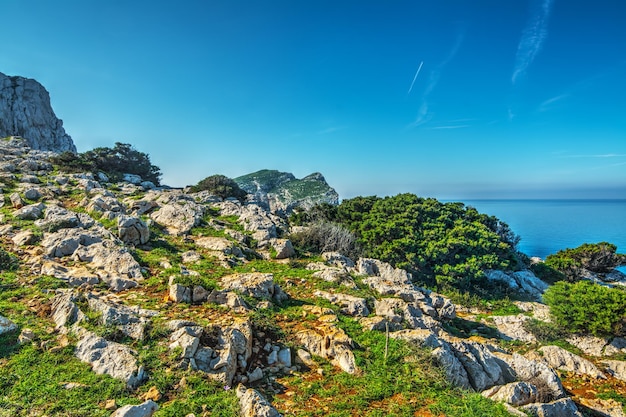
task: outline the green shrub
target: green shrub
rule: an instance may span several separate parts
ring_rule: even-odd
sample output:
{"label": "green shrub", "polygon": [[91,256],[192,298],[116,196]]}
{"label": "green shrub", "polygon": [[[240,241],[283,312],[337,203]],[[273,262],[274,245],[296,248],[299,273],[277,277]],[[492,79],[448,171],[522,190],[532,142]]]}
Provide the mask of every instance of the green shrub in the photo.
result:
{"label": "green shrub", "polygon": [[[460,203],[442,203],[433,198],[424,199],[411,194],[401,194],[393,197],[359,197],[343,201],[337,208],[337,221],[356,235],[365,255],[388,262],[397,267],[409,270],[417,280],[430,285],[437,285],[441,288],[450,287],[466,290],[471,288],[482,278],[484,269],[505,269],[517,267],[518,262],[515,249],[519,239],[506,224],[494,217],[479,213],[476,209]],[[328,209],[325,214],[335,215]]]}
{"label": "green shrub", "polygon": [[571,332],[590,333],[597,336],[624,335],[626,328],[626,291],[620,288],[610,288],[587,281],[579,281],[575,283],[558,282],[547,290],[544,294],[544,300],[548,306],[558,325]]}
{"label": "green shrub", "polygon": [[601,274],[610,272],[616,267],[622,264],[626,263],[626,255],[616,253],[616,245],[606,242],[602,242],[595,244],[586,243],[574,249],[566,249],[558,252],[547,257],[545,262],[546,266],[550,267],[562,273],[570,281],[575,281],[581,278],[585,270]]}
{"label": "green shrub", "polygon": [[565,279],[565,275],[557,270],[549,266],[544,263],[536,263],[531,265],[530,266],[530,270],[539,278],[545,282],[549,284],[553,284],[557,282]]}
{"label": "green shrub", "polygon": [[0,248],[0,271],[4,270],[11,271],[17,269],[18,263],[18,259],[13,255],[4,250],[5,249]]}
{"label": "green shrub", "polygon": [[241,200],[245,199],[247,193],[239,187],[239,185],[233,180],[223,175],[216,174],[205,178],[195,185],[191,187],[191,192],[207,191],[223,199],[233,197]]}
{"label": "green shrub", "polygon": [[51,161],[59,170],[67,172],[91,172],[95,174],[99,172],[104,172],[113,181],[120,181],[124,174],[132,174],[140,176],[143,180],[152,182],[159,186],[161,174],[160,168],[151,164],[148,154],[136,150],[129,144],[117,142],[113,148],[103,147],[99,147],[86,152],[77,154],[70,152],[64,152],[52,158]]}

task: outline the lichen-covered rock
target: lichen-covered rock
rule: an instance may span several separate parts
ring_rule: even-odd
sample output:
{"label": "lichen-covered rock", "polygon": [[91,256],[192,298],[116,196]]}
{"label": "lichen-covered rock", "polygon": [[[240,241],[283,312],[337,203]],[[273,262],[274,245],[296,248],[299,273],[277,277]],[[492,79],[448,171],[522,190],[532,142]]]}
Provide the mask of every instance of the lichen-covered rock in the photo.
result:
{"label": "lichen-covered rock", "polygon": [[198,203],[184,199],[178,201],[164,205],[157,211],[150,214],[150,217],[157,223],[165,227],[169,234],[176,235],[185,235],[189,233],[192,228],[199,225],[205,210]]}
{"label": "lichen-covered rock", "polygon": [[17,330],[17,325],[10,320],[2,316],[0,316],[0,335],[6,333]]}
{"label": "lichen-covered rock", "polygon": [[80,296],[71,291],[57,290],[57,293],[52,300],[52,306],[51,311],[52,319],[55,323],[57,329],[77,323],[79,323],[87,319],[85,315],[78,307],[76,303],[82,299]]}
{"label": "lichen-covered rock", "polygon": [[36,220],[42,217],[45,206],[43,203],[38,203],[36,204],[28,205],[21,208],[17,210],[13,213],[14,217],[23,220]]}
{"label": "lichen-covered rock", "polygon": [[541,417],[584,417],[578,410],[575,404],[571,398],[567,397],[548,403],[533,403],[521,407],[522,410],[528,413],[532,416]]}
{"label": "lichen-covered rock", "polygon": [[148,227],[145,222],[136,217],[122,215],[117,217],[118,221],[118,235],[121,241],[130,245],[139,245],[146,244],[150,238],[150,232]]}

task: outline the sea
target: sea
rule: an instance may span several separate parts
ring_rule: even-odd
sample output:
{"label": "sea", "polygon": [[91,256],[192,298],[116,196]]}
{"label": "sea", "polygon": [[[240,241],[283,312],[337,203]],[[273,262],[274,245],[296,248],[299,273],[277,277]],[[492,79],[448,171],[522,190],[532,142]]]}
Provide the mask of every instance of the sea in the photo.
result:
{"label": "sea", "polygon": [[[529,256],[542,258],[566,248],[575,248],[584,243],[608,242],[617,245],[617,253],[626,253],[626,200],[464,200],[463,204],[476,208],[479,212],[494,216],[508,224],[521,239],[518,249]],[[619,270],[626,273],[626,267],[620,267]]]}

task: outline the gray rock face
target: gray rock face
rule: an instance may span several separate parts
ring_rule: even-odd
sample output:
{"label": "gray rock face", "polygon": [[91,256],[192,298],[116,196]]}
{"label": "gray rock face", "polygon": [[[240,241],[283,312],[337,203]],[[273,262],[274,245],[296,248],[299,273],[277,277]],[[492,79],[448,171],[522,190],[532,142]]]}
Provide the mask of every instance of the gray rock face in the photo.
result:
{"label": "gray rock face", "polygon": [[262,300],[270,300],[278,302],[282,302],[288,299],[288,297],[277,284],[274,283],[273,274],[252,273],[246,274],[238,274],[228,275],[222,278],[222,284],[225,290],[235,290],[239,291],[243,294]]}
{"label": "gray rock face", "polygon": [[35,80],[16,76],[10,76],[0,73],[0,137],[15,136],[20,136],[26,139],[28,143],[33,149],[57,152],[69,151],[76,152],[76,148],[70,136],[65,132],[62,121],[56,117],[50,103],[49,94],[43,86]]}
{"label": "gray rock face", "polygon": [[525,382],[515,382],[500,386],[495,386],[487,390],[482,392],[482,395],[495,401],[501,401],[516,406],[520,406],[535,402],[537,397],[537,388],[532,384]]}
{"label": "gray rock face", "polygon": [[489,270],[484,272],[488,280],[504,282],[513,290],[523,293],[538,301],[541,301],[542,294],[548,287],[548,285],[537,277],[530,271],[520,271],[507,273],[499,270]]}
{"label": "gray rock face", "polygon": [[626,381],[626,361],[612,360],[602,362],[606,365],[608,372],[616,378],[621,380]]}

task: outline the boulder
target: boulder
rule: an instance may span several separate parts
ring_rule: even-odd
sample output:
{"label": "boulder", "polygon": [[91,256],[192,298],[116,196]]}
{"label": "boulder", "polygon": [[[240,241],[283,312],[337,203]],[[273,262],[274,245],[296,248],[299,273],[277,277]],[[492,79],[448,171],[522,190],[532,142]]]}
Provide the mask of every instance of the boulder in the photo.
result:
{"label": "boulder", "polygon": [[[57,205],[50,205],[45,209],[44,218],[36,221],[35,225],[47,232],[55,232],[64,228],[75,228],[80,226],[89,227],[94,224],[94,221],[87,215],[82,216]],[[85,223],[82,222],[84,218]]]}
{"label": "boulder", "polygon": [[575,404],[571,398],[567,397],[548,403],[533,403],[521,407],[521,410],[528,413],[532,416],[541,417],[584,417],[578,410]]}
{"label": "boulder", "polygon": [[51,311],[52,319],[55,323],[57,329],[87,320],[87,318],[83,312],[79,309],[76,303],[82,300],[81,296],[78,295],[71,291],[58,290],[52,301]]}
{"label": "boulder", "polygon": [[13,213],[14,217],[15,217],[21,220],[36,220],[42,217],[45,206],[43,203],[38,203],[36,204],[28,205],[21,208],[17,210]]}
{"label": "boulder", "polygon": [[36,240],[37,238],[35,234],[30,230],[24,230],[24,231],[17,233],[12,239],[12,240],[16,247],[33,244]]}
{"label": "boulder", "polygon": [[0,316],[0,335],[2,334],[11,332],[17,330],[17,325],[10,320],[2,316]]}
{"label": "boulder", "polygon": [[91,332],[85,330],[79,329],[80,340],[76,344],[75,356],[82,361],[91,365],[94,372],[98,374],[107,374],[114,378],[119,379],[125,382],[129,388],[134,389],[146,378],[143,368],[139,367],[135,357],[136,353],[128,347],[122,344],[109,341]]}
{"label": "boulder", "polygon": [[537,398],[537,388],[533,385],[527,382],[514,382],[504,385],[495,386],[482,392],[482,395],[495,401],[505,402],[514,406],[521,406],[536,402]]}
{"label": "boulder", "polygon": [[542,354],[542,358],[547,364],[553,368],[590,376],[599,379],[606,379],[606,376],[591,362],[583,358],[557,346],[542,346],[539,350]]}
{"label": "boulder", "polygon": [[468,376],[470,384],[475,391],[480,392],[495,385],[501,385],[512,381],[512,377],[506,367],[503,367],[501,361],[495,356],[483,345],[479,343],[471,341],[458,341],[450,344],[456,356],[462,364]]}
{"label": "boulder", "polygon": [[614,360],[608,360],[603,362],[606,367],[607,372],[614,377],[626,382],[626,361]]}
{"label": "boulder", "polygon": [[100,320],[102,325],[109,326],[115,326],[124,334],[136,340],[143,340],[145,336],[145,332],[151,318],[158,314],[156,311],[148,310],[137,307],[131,307],[90,294],[87,297],[89,307],[92,311],[100,313],[101,317]]}
{"label": "boulder", "polygon": [[281,415],[259,392],[254,389],[246,387],[240,384],[237,388],[236,393],[239,399],[240,405],[240,417],[280,417]]}
{"label": "boulder", "polygon": [[367,317],[370,313],[365,299],[340,293],[334,294],[323,291],[316,291],[313,295],[326,299],[332,303],[342,307],[342,313],[357,317]]}
{"label": "boulder", "polygon": [[296,252],[290,240],[288,239],[271,239],[270,244],[273,249],[275,253],[274,259],[286,259],[295,256]]}
{"label": "boulder", "polygon": [[548,284],[537,277],[529,270],[511,272],[507,272],[499,270],[486,270],[485,273],[486,278],[493,281],[498,281],[506,283],[512,290],[523,293],[537,301],[541,301],[543,293],[548,288]]}
{"label": "boulder", "polygon": [[278,285],[274,283],[273,274],[255,273],[248,273],[246,274],[239,274],[227,275],[221,279],[222,287],[226,290],[235,290],[244,295],[250,296],[257,299],[266,300],[270,300],[278,302],[283,302],[289,298]]}
{"label": "boulder", "polygon": [[502,339],[507,340],[516,340],[529,343],[533,343],[537,340],[534,335],[526,330],[525,326],[525,322],[531,318],[523,314],[518,315],[510,316],[493,316],[491,317]]}
{"label": "boulder", "polygon": [[148,226],[140,219],[136,217],[122,215],[117,217],[118,223],[118,235],[121,241],[130,245],[142,245],[148,243],[150,236],[150,232]]}
{"label": "boulder", "polygon": [[143,403],[139,405],[127,405],[120,408],[113,413],[110,417],[151,417],[159,408],[158,404],[151,400],[148,400]]}
{"label": "boulder", "polygon": [[168,233],[174,235],[185,235],[189,233],[193,227],[199,226],[204,213],[203,207],[194,202],[182,199],[174,203],[170,203],[163,206],[157,211],[151,213],[150,216],[155,222],[165,227]]}
{"label": "boulder", "polygon": [[30,188],[24,191],[24,197],[29,200],[34,201],[40,200],[39,199],[43,196],[38,188]]}

